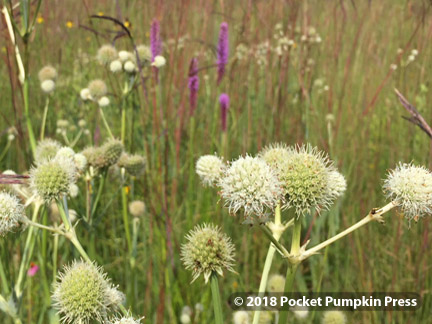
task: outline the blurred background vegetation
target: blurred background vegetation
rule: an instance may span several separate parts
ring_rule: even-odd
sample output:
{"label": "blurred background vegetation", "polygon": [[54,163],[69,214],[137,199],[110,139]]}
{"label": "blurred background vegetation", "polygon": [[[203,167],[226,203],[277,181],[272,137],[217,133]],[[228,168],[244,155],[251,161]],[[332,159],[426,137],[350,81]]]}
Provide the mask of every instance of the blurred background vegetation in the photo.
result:
{"label": "blurred background vegetation", "polygon": [[[139,221],[135,269],[132,275],[121,218],[121,185],[114,173],[103,194],[96,227],[91,229],[79,225],[77,230],[85,248],[94,247],[89,252],[128,297],[128,305],[134,313],[146,316],[145,323],[178,323],[182,307],[202,303],[205,311],[195,323],[213,323],[210,290],[199,280],[190,285],[191,275],[180,265],[179,252],[185,234],[198,223],[214,222],[233,238],[237,251],[236,275],[230,273],[220,282],[224,301],[234,292],[257,290],[268,244],[260,231],[240,224],[243,216],[230,216],[219,200],[216,190],[202,188],[193,166],[200,155],[220,152],[228,161],[248,152],[254,154],[272,141],[290,144],[309,142],[330,154],[348,181],[347,193],[331,210],[304,220],[302,237],[313,245],[357,221],[371,209],[385,204],[381,186],[387,171],[400,161],[432,166],[431,140],[418,128],[401,118],[406,113],[394,94],[395,87],[414,105],[428,122],[432,120],[430,81],[432,19],[431,2],[423,0],[341,1],[296,0],[181,1],[88,1],[44,0],[29,44],[30,108],[33,126],[38,135],[45,102],[36,74],[45,64],[52,64],[60,71],[56,89],[50,100],[46,136],[64,141],[56,131],[57,120],[62,119],[69,121],[69,134],[77,134],[79,119],[86,119],[90,135],[81,137],[74,150],[102,142],[107,135],[94,110],[83,104],[78,93],[91,79],[102,78],[109,84],[111,103],[104,111],[115,135],[120,135],[119,81],[94,59],[101,44],[114,43],[117,49],[133,50],[127,37],[113,38],[121,32],[113,22],[89,17],[95,15],[115,17],[129,28],[136,44],[148,44],[151,20],[159,20],[167,65],[159,70],[158,80],[147,74],[128,100],[126,147],[128,151],[146,154],[148,162],[146,175],[131,182],[128,199],[143,199],[147,207],[146,215]],[[296,291],[409,291],[427,295],[432,287],[430,218],[409,224],[398,212],[390,212],[384,226],[374,223],[337,242],[322,255],[310,258],[298,272]],[[16,138],[0,161],[0,169],[25,173],[33,162],[23,116],[23,103],[13,49],[3,19],[0,25],[1,64],[0,69],[0,147],[6,147],[9,128],[16,127]],[[29,323],[49,323],[53,238],[39,231],[32,262],[45,265],[35,277],[28,278],[22,313]],[[417,312],[360,312],[348,314],[349,323],[431,323],[432,309],[430,302]],[[7,266],[6,277],[15,278],[26,235],[16,233],[0,239],[0,256]],[[220,24],[223,20],[229,23],[230,57],[227,73],[220,85],[216,85],[215,50]],[[197,109],[193,117],[189,116],[188,71],[192,57],[198,57],[200,84]],[[230,96],[227,137],[229,145],[222,149],[218,96],[224,92]],[[79,256],[67,242],[60,239],[59,265],[66,263]],[[85,214],[85,186],[80,182],[80,194],[69,203],[79,216]],[[285,274],[285,262],[277,257],[271,272]],[[225,305],[226,323],[232,322],[229,307]],[[0,322],[8,323],[8,319],[0,312]],[[42,221],[50,222],[46,211]],[[290,236],[281,238],[288,245]]]}

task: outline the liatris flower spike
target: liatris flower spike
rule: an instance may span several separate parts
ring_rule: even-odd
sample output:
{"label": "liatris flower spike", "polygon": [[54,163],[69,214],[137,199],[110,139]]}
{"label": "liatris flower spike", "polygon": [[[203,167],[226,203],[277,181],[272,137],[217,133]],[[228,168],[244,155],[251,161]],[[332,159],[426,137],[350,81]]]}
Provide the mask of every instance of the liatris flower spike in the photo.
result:
{"label": "liatris flower spike", "polygon": [[224,22],[220,24],[220,28],[217,49],[217,66],[218,74],[217,83],[219,84],[223,77],[225,73],[226,65],[228,63],[229,51],[229,44],[228,27],[228,23]]}
{"label": "liatris flower spike", "polygon": [[416,220],[420,217],[432,214],[432,174],[428,169],[410,164],[404,164],[400,163],[396,168],[389,173],[383,187],[388,199],[394,200],[404,214],[409,220],[415,219]]}
{"label": "liatris flower spike", "polygon": [[160,28],[159,21],[155,19],[154,19],[151,25],[150,36],[150,42],[151,58],[152,62],[154,61],[155,57],[161,54],[161,49]]}
{"label": "liatris flower spike", "polygon": [[192,270],[194,282],[202,273],[206,284],[213,272],[223,276],[223,269],[234,272],[233,268],[234,264],[234,253],[235,249],[231,240],[226,234],[222,233],[219,227],[211,224],[204,224],[202,225],[197,225],[186,237],[188,242],[182,245],[181,252],[181,257],[184,265],[187,270]]}
{"label": "liatris flower spike", "polygon": [[221,111],[221,126],[222,132],[225,132],[227,129],[227,113],[229,108],[230,100],[228,95],[224,93],[222,93],[219,98],[220,107]]}
{"label": "liatris flower spike", "polygon": [[197,102],[197,97],[199,86],[198,67],[198,59],[194,57],[191,61],[189,69],[189,75],[188,86],[190,93],[189,97],[190,107],[190,113],[191,117],[193,115],[196,108]]}

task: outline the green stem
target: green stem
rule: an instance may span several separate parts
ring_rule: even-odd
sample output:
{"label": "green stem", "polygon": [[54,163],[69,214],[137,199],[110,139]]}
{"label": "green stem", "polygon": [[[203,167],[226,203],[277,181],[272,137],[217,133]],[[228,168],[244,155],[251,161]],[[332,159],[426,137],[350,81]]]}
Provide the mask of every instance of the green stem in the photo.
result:
{"label": "green stem", "polygon": [[106,127],[107,131],[108,131],[109,135],[113,140],[114,138],[114,137],[112,133],[110,128],[106,119],[102,108],[100,108],[100,114],[105,127]]}
{"label": "green stem", "polygon": [[129,220],[128,215],[127,196],[127,187],[123,185],[122,192],[122,210],[125,232],[128,248],[129,254],[133,253],[132,252],[132,241],[130,231]]}
{"label": "green stem", "polygon": [[28,79],[26,75],[23,86],[24,110],[26,122],[28,133],[30,144],[33,156],[35,156],[36,148],[36,142],[34,132],[32,127],[31,120],[29,114],[29,90]]}
{"label": "green stem", "polygon": [[223,317],[221,300],[218,281],[218,278],[216,273],[212,273],[211,277],[210,277],[212,296],[213,304],[214,308],[215,320],[215,324],[223,324]]}
{"label": "green stem", "polygon": [[[294,221],[294,228],[292,238],[292,242],[291,247],[290,254],[295,256],[299,254],[300,249],[301,235],[301,217],[296,217]],[[288,265],[284,289],[284,293],[285,295],[290,292],[292,292],[292,290],[296,273],[299,263],[289,264]],[[288,311],[282,311],[278,320],[278,324],[287,324]]]}
{"label": "green stem", "polygon": [[3,263],[0,257],[0,277],[2,284],[3,289],[6,295],[9,295],[10,291],[9,290],[8,284],[8,280],[7,280],[4,268]]}
{"label": "green stem", "polygon": [[46,99],[42,121],[42,124],[40,134],[40,140],[42,140],[44,139],[46,123],[47,116],[49,104],[49,96],[47,96]]}
{"label": "green stem", "polygon": [[101,197],[105,182],[107,173],[108,172],[104,171],[101,176],[101,179],[99,185],[97,194],[92,207],[91,217],[93,218],[94,215],[97,209],[97,208],[100,198]]}
{"label": "green stem", "polygon": [[9,140],[8,139],[7,143],[2,152],[0,155],[0,161],[2,161],[9,149],[11,145],[11,141]]}

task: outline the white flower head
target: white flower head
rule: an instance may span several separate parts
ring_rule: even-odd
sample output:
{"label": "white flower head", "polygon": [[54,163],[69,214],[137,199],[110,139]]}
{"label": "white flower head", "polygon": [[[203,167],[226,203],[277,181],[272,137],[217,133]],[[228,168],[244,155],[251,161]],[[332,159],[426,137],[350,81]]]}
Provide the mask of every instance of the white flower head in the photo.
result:
{"label": "white flower head", "polygon": [[347,319],[344,313],[343,312],[334,310],[335,311],[328,311],[324,312],[322,319],[322,324],[345,324],[347,323]]}
{"label": "white flower head", "polygon": [[109,105],[110,103],[110,101],[108,97],[104,96],[102,97],[98,100],[98,105],[101,107],[105,107]]}
{"label": "white flower head", "polygon": [[252,157],[247,155],[246,157],[240,157],[230,165],[218,183],[221,188],[221,195],[224,200],[226,205],[231,213],[235,213],[242,209],[244,210],[245,216],[255,215],[261,218],[265,213],[266,208],[273,209],[282,197],[282,185],[272,168],[262,159],[257,157]]}
{"label": "white flower head", "polygon": [[327,189],[330,199],[335,199],[343,195],[343,194],[346,190],[347,184],[345,178],[342,174],[335,170],[333,170],[329,172],[328,177],[328,182]]}
{"label": "white flower head", "polygon": [[80,91],[80,96],[82,100],[86,101],[91,99],[90,90],[87,88],[85,88]]}
{"label": "white flower head", "polygon": [[203,184],[207,186],[214,186],[220,178],[223,172],[226,167],[221,158],[215,155],[204,155],[199,158],[196,163],[196,172],[199,176]]}
{"label": "white flower head", "polygon": [[124,70],[129,73],[133,73],[136,72],[136,65],[130,60],[129,60],[124,63]]}
{"label": "white flower head", "polygon": [[166,64],[166,60],[163,56],[159,55],[158,54],[155,58],[154,56],[154,60],[151,65],[157,67],[155,68],[159,68],[165,65]]}
{"label": "white flower head", "polygon": [[55,88],[55,82],[52,80],[46,80],[41,83],[41,87],[42,91],[48,94],[53,92]]}
{"label": "white flower head", "polygon": [[20,223],[26,218],[23,206],[15,195],[12,195],[6,192],[0,192],[0,237],[5,235],[10,232],[12,232],[19,227]]}
{"label": "white flower head", "polygon": [[432,214],[432,174],[428,169],[410,164],[400,163],[396,168],[390,172],[384,182],[383,188],[386,194],[387,198],[395,201],[399,204],[400,208],[405,215],[410,220],[414,218],[421,217],[428,214]]}
{"label": "white flower head", "polygon": [[236,324],[250,324],[250,319],[249,312],[242,310],[238,311],[235,311],[233,314],[233,323]]}
{"label": "white flower head", "polygon": [[122,71],[122,62],[119,60],[115,60],[110,63],[110,71],[114,73],[116,73]]}

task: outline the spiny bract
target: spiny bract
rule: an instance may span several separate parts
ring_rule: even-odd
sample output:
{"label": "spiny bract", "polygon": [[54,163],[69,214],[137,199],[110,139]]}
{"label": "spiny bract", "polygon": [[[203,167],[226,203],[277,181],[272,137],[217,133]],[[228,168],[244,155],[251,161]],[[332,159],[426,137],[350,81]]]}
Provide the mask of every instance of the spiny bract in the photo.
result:
{"label": "spiny bract", "polygon": [[261,158],[248,156],[242,157],[232,162],[217,184],[221,187],[221,196],[225,201],[225,205],[228,206],[230,212],[235,213],[241,209],[244,210],[245,216],[254,215],[261,217],[264,215],[266,206],[273,210],[282,197],[282,184],[278,179],[273,169]]}
{"label": "spiny bract", "polygon": [[71,186],[75,181],[76,171],[74,163],[71,159],[63,157],[43,161],[31,169],[30,174],[31,187],[38,195],[46,201],[61,198],[63,195],[68,194]]}
{"label": "spiny bract", "polygon": [[286,202],[283,207],[286,208],[294,208],[297,216],[303,216],[309,213],[314,209],[318,211],[322,208],[328,208],[332,201],[336,198],[329,188],[330,184],[330,172],[335,171],[332,162],[330,162],[326,154],[309,145],[295,146],[289,148],[290,153],[288,158],[283,161],[279,177],[283,184]]}
{"label": "spiny bract", "polygon": [[213,272],[223,276],[223,269],[233,271],[235,249],[231,240],[226,234],[222,233],[219,227],[211,224],[204,224],[202,225],[197,225],[186,237],[188,242],[182,245],[181,250],[181,258],[186,269],[192,270],[193,276],[193,281],[197,279],[203,273],[205,281],[207,283]]}
{"label": "spiny bract", "polygon": [[69,266],[65,266],[64,270],[59,276],[54,288],[53,299],[55,308],[63,315],[62,320],[63,323],[80,323],[87,324],[94,320],[101,321],[105,318],[108,312],[116,309],[119,305],[119,300],[117,297],[113,299],[113,290],[118,291],[110,282],[100,268],[91,263],[80,261],[76,261]]}
{"label": "spiny bract", "polygon": [[412,219],[416,217],[421,217],[432,212],[432,174],[428,169],[410,164],[404,164],[400,163],[396,168],[389,173],[383,187],[388,199],[394,200],[399,204],[402,211],[408,219]]}
{"label": "spiny bract", "polygon": [[220,178],[223,172],[226,167],[221,158],[215,155],[204,155],[199,158],[196,163],[196,172],[199,176],[203,184],[209,186],[214,186]]}
{"label": "spiny bract", "polygon": [[17,197],[6,192],[0,192],[0,236],[5,236],[7,233],[12,232],[19,227],[20,222],[26,217],[24,211],[24,207],[19,201]]}

